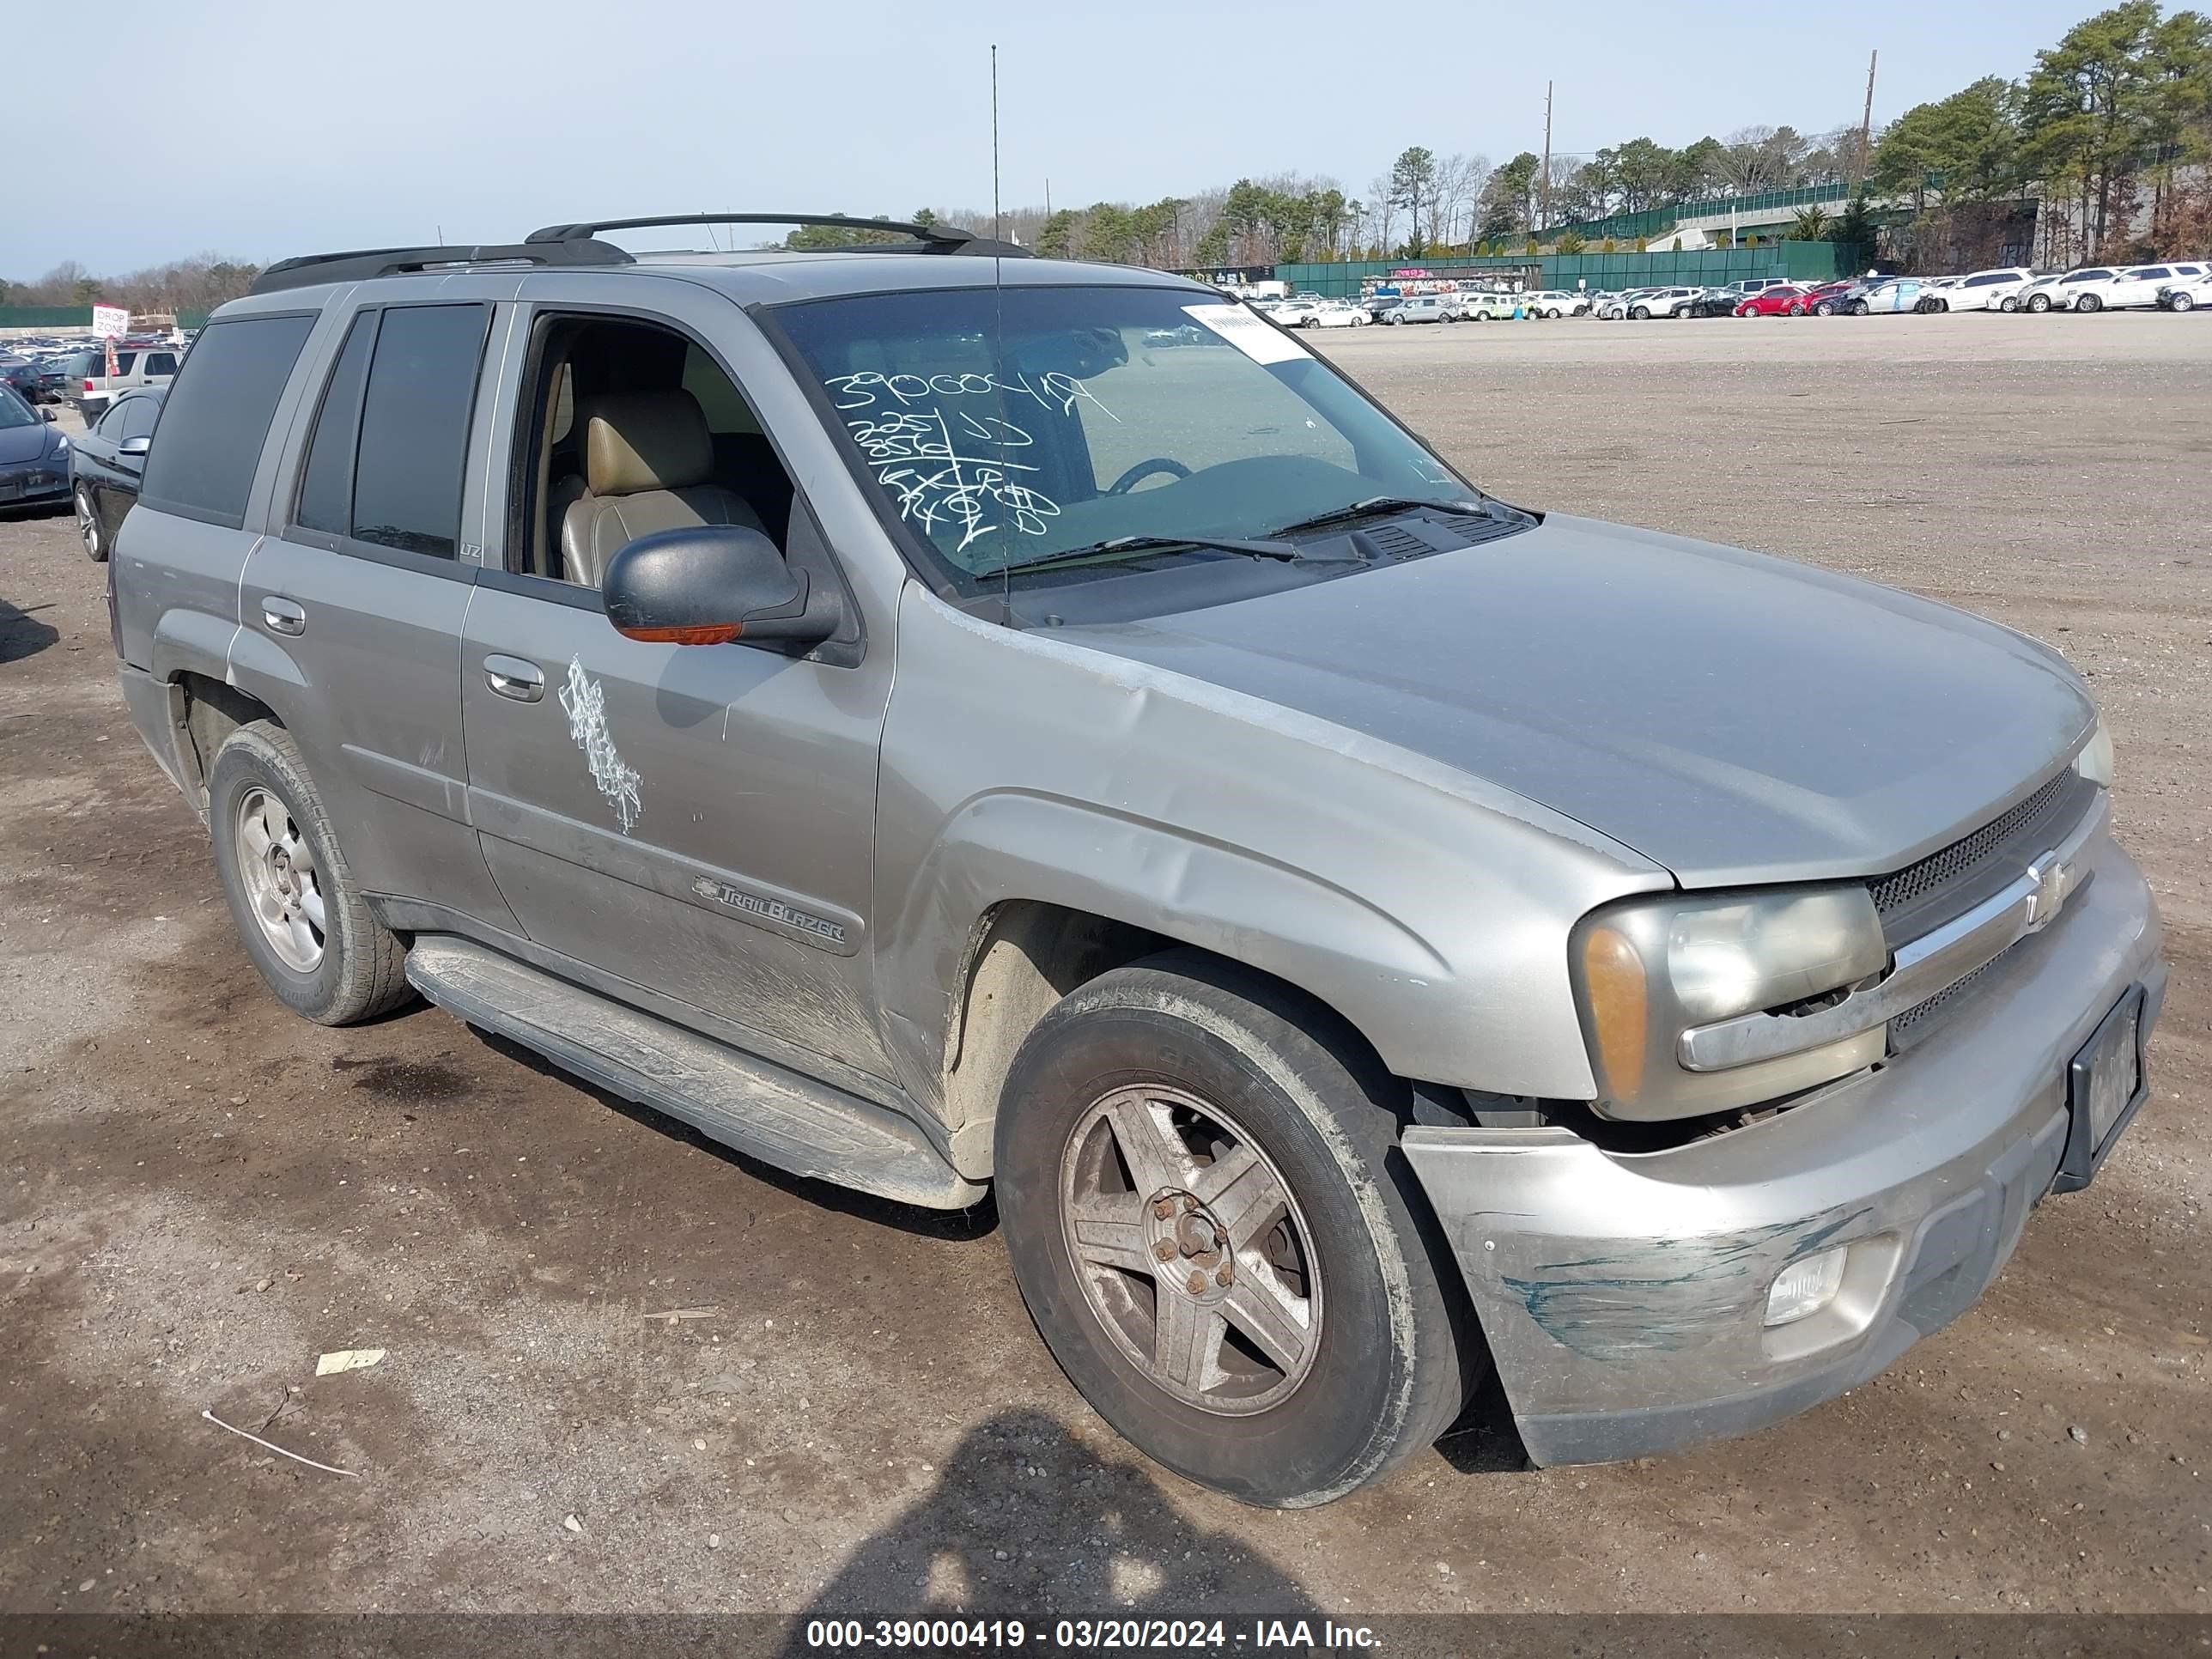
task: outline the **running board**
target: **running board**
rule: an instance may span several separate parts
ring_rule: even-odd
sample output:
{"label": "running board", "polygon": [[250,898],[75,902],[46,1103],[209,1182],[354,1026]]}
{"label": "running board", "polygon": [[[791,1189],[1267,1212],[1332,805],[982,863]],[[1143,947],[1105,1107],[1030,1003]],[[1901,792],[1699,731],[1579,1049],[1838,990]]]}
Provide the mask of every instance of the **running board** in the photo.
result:
{"label": "running board", "polygon": [[406,977],[425,997],[460,1019],[507,1037],[609,1091],[684,1121],[719,1143],[786,1170],[923,1207],[957,1210],[978,1201],[985,1188],[960,1176],[913,1124],[890,1111],[538,970],[484,946],[451,935],[418,934],[406,958]]}

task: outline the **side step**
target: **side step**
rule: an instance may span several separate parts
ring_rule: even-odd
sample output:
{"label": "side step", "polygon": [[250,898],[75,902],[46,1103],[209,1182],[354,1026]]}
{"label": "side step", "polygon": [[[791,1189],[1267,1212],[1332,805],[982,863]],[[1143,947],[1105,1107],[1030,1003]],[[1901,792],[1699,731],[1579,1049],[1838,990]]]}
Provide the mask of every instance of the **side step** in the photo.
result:
{"label": "side step", "polygon": [[610,1091],[686,1121],[720,1143],[786,1170],[924,1207],[957,1210],[977,1201],[985,1191],[955,1171],[915,1127],[890,1111],[678,1027],[453,935],[418,934],[406,958],[406,977],[425,997],[465,1021],[501,1034]]}

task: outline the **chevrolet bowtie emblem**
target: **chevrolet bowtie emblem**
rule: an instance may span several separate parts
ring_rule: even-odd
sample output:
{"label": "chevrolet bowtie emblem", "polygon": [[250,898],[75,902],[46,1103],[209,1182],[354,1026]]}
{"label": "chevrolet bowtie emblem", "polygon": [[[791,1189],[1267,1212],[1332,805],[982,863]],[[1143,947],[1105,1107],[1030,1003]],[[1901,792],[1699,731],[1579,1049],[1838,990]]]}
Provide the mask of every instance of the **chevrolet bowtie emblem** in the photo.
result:
{"label": "chevrolet bowtie emblem", "polygon": [[2061,862],[2056,851],[2047,852],[2029,866],[2027,873],[2036,884],[2029,897],[2027,926],[2030,933],[2043,928],[2060,913],[2074,885],[2072,866]]}

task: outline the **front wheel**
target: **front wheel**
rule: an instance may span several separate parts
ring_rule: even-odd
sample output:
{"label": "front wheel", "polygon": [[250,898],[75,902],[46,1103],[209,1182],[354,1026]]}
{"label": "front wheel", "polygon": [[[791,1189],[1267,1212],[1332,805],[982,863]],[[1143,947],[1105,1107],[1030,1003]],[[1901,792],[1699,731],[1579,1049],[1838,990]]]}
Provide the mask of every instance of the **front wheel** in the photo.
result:
{"label": "front wheel", "polygon": [[1863,300],[1853,302],[1850,309],[1852,314],[1863,317],[1871,314],[1871,307],[1868,302]]}
{"label": "front wheel", "polygon": [[1373,1480],[1440,1435],[1466,1397],[1460,1319],[1437,1265],[1451,1258],[1426,1236],[1425,1206],[1400,1171],[1398,1085],[1340,1022],[1271,981],[1197,952],[1176,950],[1100,976],[1062,1000],[1024,1041],[1008,1078],[996,1127],[996,1188],[1013,1272],[1040,1333],[1079,1390],[1123,1436],[1163,1465],[1248,1502],[1279,1508],[1321,1504]]}
{"label": "front wheel", "polygon": [[2189,295],[2179,293],[2172,295],[2168,302],[2168,309],[2178,313],[2189,312],[2193,308],[2194,301]]}
{"label": "front wheel", "polygon": [[100,523],[88,489],[80,483],[72,492],[72,506],[84,550],[89,558],[95,562],[104,562],[108,555]]}
{"label": "front wheel", "polygon": [[1636,320],[1648,320],[1652,314],[1648,307],[1638,306],[1631,309],[1628,314],[1631,319]]}
{"label": "front wheel", "polygon": [[223,742],[209,775],[209,818],[217,871],[246,951],[281,1000],[307,1018],[329,1026],[355,1023],[398,1006],[413,994],[404,973],[404,948],[370,913],[339,848],[333,825],[295,742],[283,728],[264,720],[241,726]]}
{"label": "front wheel", "polygon": [[2020,308],[2020,302],[2016,296],[2007,295],[1999,303],[1998,307],[2002,313],[2016,313]]}
{"label": "front wheel", "polygon": [[2104,308],[2100,297],[2094,294],[2083,294],[2077,301],[2075,308],[2081,313],[2094,313]]}
{"label": "front wheel", "polygon": [[2027,303],[2027,309],[2033,314],[2045,314],[2051,309],[2052,302],[2049,295],[2039,294],[2030,298]]}

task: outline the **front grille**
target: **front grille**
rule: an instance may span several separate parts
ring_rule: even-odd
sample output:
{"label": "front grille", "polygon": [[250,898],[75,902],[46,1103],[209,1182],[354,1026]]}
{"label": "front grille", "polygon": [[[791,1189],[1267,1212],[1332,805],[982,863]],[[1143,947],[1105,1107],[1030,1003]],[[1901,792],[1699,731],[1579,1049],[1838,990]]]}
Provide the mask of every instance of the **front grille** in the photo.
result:
{"label": "front grille", "polygon": [[1935,1018],[1948,1007],[1955,1007],[1975,984],[2005,960],[2006,952],[2002,953],[1893,1018],[1889,1026],[1889,1047],[1892,1053],[1902,1052],[1929,1034],[1941,1023]]}
{"label": "front grille", "polygon": [[1893,945],[1913,938],[1978,904],[2018,877],[2037,856],[2061,841],[2089,810],[2097,787],[2069,767],[2009,810],[1939,851],[1868,884],[1886,934]]}

